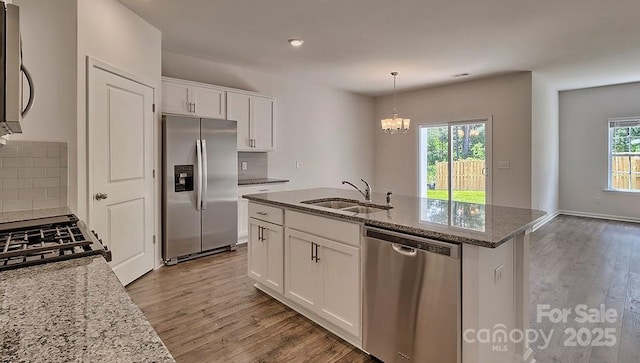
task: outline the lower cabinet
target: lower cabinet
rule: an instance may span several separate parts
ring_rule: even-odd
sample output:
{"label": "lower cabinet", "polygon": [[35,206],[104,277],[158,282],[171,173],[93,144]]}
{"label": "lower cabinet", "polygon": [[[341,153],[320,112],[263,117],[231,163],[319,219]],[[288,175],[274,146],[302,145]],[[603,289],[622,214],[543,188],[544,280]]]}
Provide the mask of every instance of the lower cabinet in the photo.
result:
{"label": "lower cabinet", "polygon": [[248,194],[277,192],[286,190],[286,183],[276,183],[274,184],[253,185],[239,186],[238,189],[238,243],[244,243],[248,241],[249,227],[249,223],[248,211],[249,201],[241,196]]}
{"label": "lower cabinet", "polygon": [[312,311],[333,324],[356,337],[360,336],[361,315],[360,310],[360,263],[359,248],[285,227],[284,245],[285,289],[284,295],[291,300]]}
{"label": "lower cabinet", "polygon": [[250,218],[249,223],[248,262],[248,275],[265,286],[280,294],[284,294],[283,281],[283,227],[278,225]]}

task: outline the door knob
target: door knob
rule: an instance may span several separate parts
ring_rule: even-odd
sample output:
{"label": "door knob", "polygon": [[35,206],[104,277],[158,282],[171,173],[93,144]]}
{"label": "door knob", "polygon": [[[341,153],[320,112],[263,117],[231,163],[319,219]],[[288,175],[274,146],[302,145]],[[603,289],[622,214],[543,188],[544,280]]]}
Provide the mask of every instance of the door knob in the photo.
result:
{"label": "door knob", "polygon": [[107,199],[108,197],[109,196],[105,193],[101,193],[99,192],[95,194],[95,199],[99,201],[100,200]]}

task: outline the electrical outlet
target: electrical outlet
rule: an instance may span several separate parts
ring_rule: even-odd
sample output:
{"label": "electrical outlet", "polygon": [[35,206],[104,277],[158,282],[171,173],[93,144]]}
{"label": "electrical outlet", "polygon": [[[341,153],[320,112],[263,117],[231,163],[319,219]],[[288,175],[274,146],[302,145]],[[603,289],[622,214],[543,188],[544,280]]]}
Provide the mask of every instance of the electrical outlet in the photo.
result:
{"label": "electrical outlet", "polygon": [[498,169],[510,169],[510,162],[506,161],[498,161]]}
{"label": "electrical outlet", "polygon": [[298,161],[296,161],[296,168],[301,168],[302,166],[302,162]]}
{"label": "electrical outlet", "polygon": [[503,273],[504,265],[501,265],[495,269],[494,274],[494,283],[497,284],[503,279]]}
{"label": "electrical outlet", "polygon": [[248,169],[248,165],[247,162],[241,162],[241,170],[246,170]]}

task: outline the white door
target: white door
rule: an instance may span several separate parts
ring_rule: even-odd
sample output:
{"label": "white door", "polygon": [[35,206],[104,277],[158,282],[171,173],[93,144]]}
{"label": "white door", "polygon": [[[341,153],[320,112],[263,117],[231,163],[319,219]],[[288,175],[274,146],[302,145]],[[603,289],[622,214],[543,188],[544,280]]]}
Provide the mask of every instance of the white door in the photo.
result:
{"label": "white door", "polygon": [[286,229],[285,236],[285,296],[299,304],[313,311],[317,311],[320,298],[320,261],[315,261],[312,257],[315,253],[315,237],[302,232]]}
{"label": "white door", "polygon": [[259,282],[263,282],[265,277],[266,265],[266,247],[263,241],[259,237],[261,225],[262,223],[252,218],[249,221],[249,230],[248,253],[248,276],[253,279]]}
{"label": "white door", "polygon": [[162,81],[162,112],[169,113],[187,115],[192,114],[189,96],[189,90],[187,86],[182,84],[166,81]]}
{"label": "white door", "polygon": [[154,250],[153,245],[154,217],[154,186],[152,173],[153,167],[153,106],[154,92],[153,88],[112,73],[92,63],[89,75],[89,103],[88,108],[90,195],[90,226],[100,235],[111,250],[113,259],[110,265],[124,286],[154,268]]}
{"label": "white door", "polygon": [[255,148],[262,150],[272,150],[274,147],[273,143],[274,141],[273,133],[274,129],[274,100],[269,98],[259,97],[252,97],[253,105],[253,136],[255,140]]}
{"label": "white door", "polygon": [[332,322],[346,331],[356,336],[360,335],[360,266],[359,249],[355,247],[336,242],[322,239],[321,244],[322,246],[319,253],[319,258],[322,265],[322,293],[320,314],[326,319]]}
{"label": "white door", "polygon": [[246,95],[231,92],[227,92],[227,119],[237,121],[237,132],[238,150],[251,150],[250,129],[251,106],[250,97]]}
{"label": "white door", "polygon": [[284,276],[284,270],[283,227],[268,223],[263,223],[263,235],[264,243],[266,246],[266,271],[264,283],[269,287],[281,294],[284,294],[283,284]]}
{"label": "white door", "polygon": [[207,118],[221,119],[225,119],[226,114],[225,110],[226,106],[225,101],[225,92],[220,90],[212,89],[201,87],[192,87],[192,102],[194,102],[194,113],[199,116]]}

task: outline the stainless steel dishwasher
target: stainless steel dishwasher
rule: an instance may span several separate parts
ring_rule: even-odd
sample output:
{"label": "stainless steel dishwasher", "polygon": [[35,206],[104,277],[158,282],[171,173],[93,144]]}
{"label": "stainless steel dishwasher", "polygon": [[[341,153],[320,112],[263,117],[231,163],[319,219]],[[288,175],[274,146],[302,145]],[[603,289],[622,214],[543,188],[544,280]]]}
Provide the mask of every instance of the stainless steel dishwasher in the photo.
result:
{"label": "stainless steel dishwasher", "polygon": [[461,265],[459,245],[414,236],[371,227],[365,227],[364,259],[363,324],[363,349],[384,363],[407,362],[434,363],[459,363],[461,359]]}

